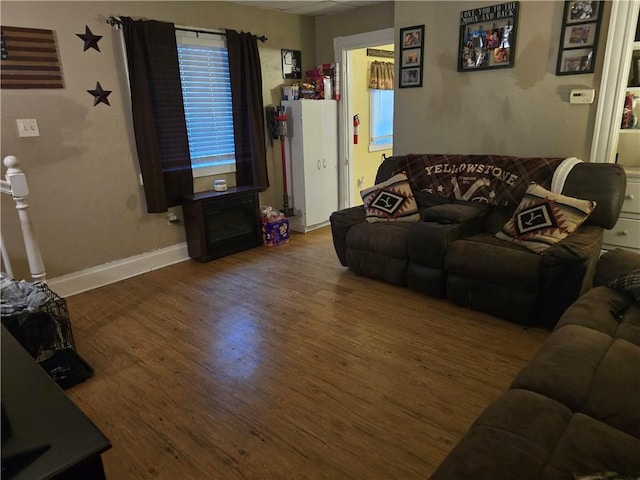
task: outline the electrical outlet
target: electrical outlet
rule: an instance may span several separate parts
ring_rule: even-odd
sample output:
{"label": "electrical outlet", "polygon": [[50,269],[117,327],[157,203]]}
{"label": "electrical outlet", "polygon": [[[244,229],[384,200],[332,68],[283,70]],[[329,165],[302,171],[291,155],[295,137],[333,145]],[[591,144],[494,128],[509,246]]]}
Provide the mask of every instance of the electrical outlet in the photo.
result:
{"label": "electrical outlet", "polygon": [[39,136],[39,130],[38,125],[36,119],[16,119],[19,135],[21,137],[35,137]]}
{"label": "electrical outlet", "polygon": [[180,220],[176,214],[171,212],[167,214],[167,216],[168,224],[171,225],[180,223]]}

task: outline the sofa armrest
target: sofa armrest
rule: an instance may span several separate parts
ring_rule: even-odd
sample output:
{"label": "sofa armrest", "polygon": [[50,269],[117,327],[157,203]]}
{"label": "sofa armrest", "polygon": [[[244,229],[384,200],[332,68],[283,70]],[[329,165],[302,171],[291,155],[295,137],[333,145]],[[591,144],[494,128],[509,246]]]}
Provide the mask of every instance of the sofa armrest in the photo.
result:
{"label": "sofa armrest", "polygon": [[572,197],[596,201],[596,208],[584,223],[595,225],[610,229],[614,227],[618,219],[624,200],[626,185],[626,176],[624,168],[620,165],[608,163],[594,163],[586,162],[575,165],[571,170],[562,189],[562,194]]}
{"label": "sofa armrest", "polygon": [[603,230],[601,227],[592,225],[583,225],[572,234],[542,252],[543,266],[552,266],[575,262],[581,262],[599,255],[602,244],[602,238]]}
{"label": "sofa armrest", "polygon": [[597,263],[601,250],[603,229],[595,225],[583,225],[567,238],[549,248],[542,253],[542,298],[544,299],[541,311],[541,325],[550,328],[554,327],[562,314],[577,298],[591,288]]}
{"label": "sofa armrest", "polygon": [[337,211],[331,214],[330,221],[334,246],[335,250],[340,262],[343,266],[347,266],[347,260],[346,256],[347,246],[346,240],[349,229],[354,225],[364,222],[365,216],[365,211],[362,205]]}
{"label": "sofa armrest", "polygon": [[594,279],[594,286],[601,286],[605,285],[610,281],[626,274],[633,270],[640,269],[640,255],[636,253],[618,248],[603,254],[600,258],[598,262]]}

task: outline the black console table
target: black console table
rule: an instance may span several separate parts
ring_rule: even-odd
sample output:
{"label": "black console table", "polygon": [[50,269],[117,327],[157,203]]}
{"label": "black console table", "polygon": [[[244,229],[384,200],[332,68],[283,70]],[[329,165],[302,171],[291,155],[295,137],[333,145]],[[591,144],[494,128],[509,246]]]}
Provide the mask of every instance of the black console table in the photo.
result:
{"label": "black console table", "polygon": [[90,420],[78,409],[58,386],[12,336],[3,325],[1,331],[1,394],[3,415],[2,422],[2,478],[9,480],[43,480],[47,479],[64,480],[78,479],[97,480],[105,479],[101,454],[111,447],[110,442]]}
{"label": "black console table", "polygon": [[259,210],[258,187],[250,186],[242,187],[232,187],[223,192],[213,191],[202,192],[189,196],[183,197],[183,208],[189,256],[200,261],[207,261],[263,244]]}

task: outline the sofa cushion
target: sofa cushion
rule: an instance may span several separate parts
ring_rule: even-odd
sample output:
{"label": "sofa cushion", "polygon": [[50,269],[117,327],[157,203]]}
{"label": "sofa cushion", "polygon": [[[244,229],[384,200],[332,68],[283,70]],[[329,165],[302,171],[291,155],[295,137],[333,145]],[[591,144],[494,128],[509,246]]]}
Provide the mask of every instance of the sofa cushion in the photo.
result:
{"label": "sofa cushion", "polygon": [[502,395],[487,407],[474,423],[465,436],[432,475],[431,480],[453,480],[462,479],[485,480],[520,480],[539,479],[541,472],[571,420],[573,414],[566,406],[536,393],[523,390],[511,390]]}
{"label": "sofa cushion", "polygon": [[530,391],[517,389],[508,391],[488,406],[432,476],[431,480],[496,480],[531,479],[554,480],[572,479],[582,475],[611,471],[613,465],[622,474],[628,475],[640,472],[640,440],[588,416],[578,413],[573,413],[565,406],[545,396]]}
{"label": "sofa cushion", "polygon": [[456,241],[452,243],[446,253],[445,260],[445,268],[449,274],[486,281],[492,283],[510,286],[516,289],[536,292],[540,287],[541,256],[532,255],[530,251],[514,243],[505,242],[488,233],[480,233]]}
{"label": "sofa cushion", "polygon": [[554,399],[567,406],[573,411],[581,411],[598,365],[609,349],[612,340],[609,335],[578,325],[569,325],[556,330],[544,343],[532,361],[522,369],[511,385],[512,388],[522,388],[534,391]]}
{"label": "sofa cushion", "polygon": [[574,415],[540,474],[540,480],[550,480],[573,479],[588,475],[601,474],[614,471],[621,476],[630,476],[635,479],[640,471],[640,440],[586,415],[578,413]]}
{"label": "sofa cushion", "polygon": [[638,401],[640,397],[640,347],[626,340],[612,336],[582,325],[564,325],[556,330],[546,341],[530,364],[521,371],[512,384],[512,388],[528,389],[549,397],[565,405],[575,412],[583,413],[626,433],[640,439],[640,412]]}
{"label": "sofa cushion", "polygon": [[640,347],[621,339],[615,339],[607,352],[603,357],[594,373],[587,396],[582,409],[583,413],[601,421],[640,440]]}
{"label": "sofa cushion", "polygon": [[410,223],[384,222],[377,222],[375,223],[362,223],[352,226],[347,233],[347,249],[355,249],[375,252],[389,257],[406,259],[408,256],[408,237],[410,228],[414,225]]}
{"label": "sofa cushion", "polygon": [[551,192],[536,184],[531,184],[528,188],[513,216],[496,235],[500,239],[517,243],[522,245],[539,254],[550,246],[562,240],[572,233],[582,224],[595,208],[595,202],[573,198]]}
{"label": "sofa cushion", "polygon": [[459,276],[452,274],[447,274],[446,293],[448,299],[460,306],[482,312],[501,319],[528,326],[539,323],[539,293],[534,290],[520,289],[518,285],[500,285],[483,280]]}
{"label": "sofa cushion", "polygon": [[581,297],[568,308],[556,326],[557,330],[566,325],[577,325],[601,332],[613,338],[623,339],[640,347],[640,305],[633,303],[624,295],[606,287],[601,287],[594,288]]}
{"label": "sofa cushion", "polygon": [[636,302],[640,302],[640,269],[638,269],[612,280],[608,284],[608,286],[615,290],[628,295],[633,298]]}
{"label": "sofa cushion", "polygon": [[489,209],[486,205],[480,204],[475,205],[470,203],[464,204],[458,204],[453,203],[434,206],[427,208],[422,211],[423,221],[431,222],[450,223],[460,223],[486,215]]}
{"label": "sofa cushion", "polygon": [[363,201],[366,214],[365,219],[368,222],[390,221],[407,222],[413,222],[421,220],[416,201],[406,176],[404,173],[399,173],[383,182],[361,191]]}

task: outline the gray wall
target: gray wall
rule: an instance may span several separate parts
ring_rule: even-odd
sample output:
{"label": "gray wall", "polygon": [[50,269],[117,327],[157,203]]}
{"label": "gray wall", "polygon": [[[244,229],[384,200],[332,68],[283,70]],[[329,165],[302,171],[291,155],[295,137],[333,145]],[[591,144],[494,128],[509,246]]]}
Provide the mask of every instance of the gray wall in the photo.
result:
{"label": "gray wall", "polygon": [[401,27],[425,24],[424,77],[423,88],[397,89],[395,98],[394,153],[486,153],[528,156],[576,156],[588,161],[591,145],[597,101],[590,105],[570,105],[568,101],[571,88],[595,88],[599,87],[605,47],[607,18],[610,4],[606,6],[600,34],[595,74],[556,76],[555,72],[563,9],[563,1],[521,1],[514,68],[489,71],[457,72],[457,58],[460,12],[487,4],[467,1],[416,2],[402,1],[395,3],[395,26],[398,34]]}
{"label": "gray wall", "polygon": [[[270,41],[259,46],[263,67],[263,91],[266,106],[280,103],[282,82],[280,48],[302,49],[303,72],[320,62],[333,61],[333,38],[393,27],[398,35],[400,27],[426,24],[424,87],[397,90],[394,153],[484,153],[589,157],[596,105],[570,106],[567,99],[571,88],[598,87],[604,53],[609,5],[605,8],[595,74],[557,77],[555,71],[563,2],[521,1],[514,69],[460,73],[456,72],[459,12],[487,2],[389,2],[317,19],[246,7],[226,2],[25,2],[1,1],[0,10],[3,25],[55,30],[65,83],[63,90],[1,90],[1,156],[18,155],[28,176],[32,192],[31,209],[49,278],[184,242],[184,228],[168,225],[165,214],[147,214],[141,187],[137,183],[137,167],[119,34],[104,22],[109,15],[128,15],[206,28],[229,28],[267,35]],[[271,188],[261,195],[261,203],[278,206],[283,202],[279,145],[267,149]],[[1,222],[4,238],[12,252],[21,251],[21,238],[12,201],[3,197]],[[42,135],[37,138],[17,138],[16,118],[37,118]],[[85,25],[103,38],[99,44],[102,52],[82,51],[83,43],[75,34],[84,32]],[[110,91],[111,108],[104,105],[92,106],[92,97],[85,91],[94,88],[97,81]],[[23,254],[15,273],[20,278],[28,276]]]}
{"label": "gray wall", "polygon": [[[268,36],[268,42],[260,45],[265,106],[280,103],[282,80],[280,48],[302,49],[303,70],[315,66],[315,26],[313,18],[242,6],[227,2],[145,2],[22,2],[2,1],[0,5],[2,25],[47,29],[55,31],[65,88],[56,90],[1,90],[1,156],[17,155],[28,175],[31,191],[31,212],[49,278],[180,243],[185,241],[184,227],[167,224],[166,214],[147,214],[142,188],[138,183],[138,172],[120,34],[104,22],[109,15],[121,15],[172,22],[176,24],[215,29],[224,28],[247,31]],[[6,197],[2,201],[2,232],[10,251],[20,257],[13,265],[16,278],[29,278],[16,213],[12,201]],[[267,151],[271,188],[261,195],[262,204],[281,205],[282,191],[280,149],[276,145]],[[18,117],[38,119],[41,136],[36,138],[19,138],[15,121]],[[95,35],[104,35],[99,43],[100,53],[91,48],[83,53],[83,42],[74,34],[84,33],[86,24]],[[101,104],[93,107],[93,99],[86,91],[94,88],[98,80],[104,89],[114,91],[109,97],[111,107]],[[199,190],[207,183],[213,182],[200,180]],[[181,207],[175,211],[181,216]]]}
{"label": "gray wall", "polygon": [[319,63],[326,63],[335,61],[333,38],[338,37],[352,35],[394,27],[394,2],[385,2],[351,10],[339,14],[317,17],[316,22],[316,55]]}

